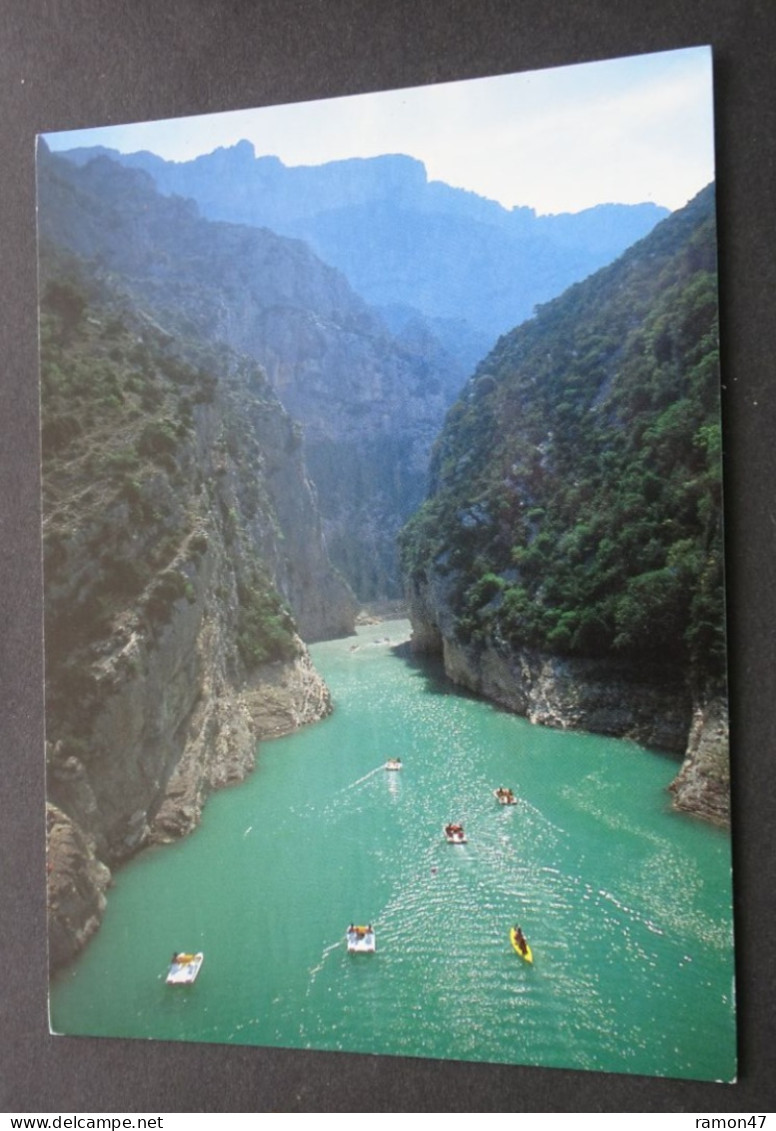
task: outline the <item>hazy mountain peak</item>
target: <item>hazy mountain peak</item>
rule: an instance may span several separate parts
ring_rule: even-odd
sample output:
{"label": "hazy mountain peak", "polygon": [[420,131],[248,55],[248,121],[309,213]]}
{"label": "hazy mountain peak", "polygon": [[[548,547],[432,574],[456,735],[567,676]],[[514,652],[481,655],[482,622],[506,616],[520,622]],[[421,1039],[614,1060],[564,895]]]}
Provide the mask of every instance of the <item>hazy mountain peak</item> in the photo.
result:
{"label": "hazy mountain peak", "polygon": [[[305,240],[319,257],[344,273],[355,290],[371,305],[413,307],[427,319],[466,320],[476,336],[488,343],[532,314],[534,308],[610,261],[649,231],[667,212],[652,205],[603,205],[576,215],[540,216],[530,207],[506,208],[499,202],[429,177],[424,162],[401,152],[343,159],[316,165],[286,165],[278,156],[257,155],[253,143],[245,140],[184,163],[165,162],[149,154],[116,155],[117,161],[150,172],[162,194],[194,198],[205,217],[260,227]],[[65,155],[83,164],[82,150]]]}

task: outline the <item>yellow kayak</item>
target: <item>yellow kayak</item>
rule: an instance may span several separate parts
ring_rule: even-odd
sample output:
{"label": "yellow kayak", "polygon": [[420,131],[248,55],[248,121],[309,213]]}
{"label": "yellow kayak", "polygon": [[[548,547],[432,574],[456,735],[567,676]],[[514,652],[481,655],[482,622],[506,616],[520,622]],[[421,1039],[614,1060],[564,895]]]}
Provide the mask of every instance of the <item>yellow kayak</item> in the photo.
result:
{"label": "yellow kayak", "polygon": [[533,957],[531,949],[526,940],[525,943],[525,950],[523,950],[517,940],[515,928],[514,927],[510,929],[510,940],[516,953],[527,962],[531,964],[533,963]]}

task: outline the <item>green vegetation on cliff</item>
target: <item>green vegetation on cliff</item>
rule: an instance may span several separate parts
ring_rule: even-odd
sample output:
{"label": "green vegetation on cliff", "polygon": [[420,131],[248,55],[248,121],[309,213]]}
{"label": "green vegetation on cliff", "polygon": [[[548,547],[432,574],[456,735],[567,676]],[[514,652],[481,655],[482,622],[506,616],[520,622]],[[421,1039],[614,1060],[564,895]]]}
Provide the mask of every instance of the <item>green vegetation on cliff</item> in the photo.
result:
{"label": "green vegetation on cliff", "polygon": [[713,188],[709,187],[616,262],[538,310],[535,318],[503,337],[477,370],[449,415],[432,455],[432,494],[401,534],[403,569],[411,584],[420,587],[435,579],[444,589],[458,641],[476,645],[487,640],[564,655],[629,657],[680,665],[704,686],[724,673],[724,623],[715,222]]}
{"label": "green vegetation on cliff", "polygon": [[[267,464],[255,435],[250,448],[242,434],[246,426],[230,400],[230,381],[236,373],[252,393],[240,402],[291,427],[258,366],[223,350],[173,337],[79,261],[48,249],[42,258],[41,357],[44,545],[46,600],[45,615],[48,729],[53,763],[62,766],[71,755],[90,761],[92,720],[113,687],[105,681],[100,662],[111,654],[119,655],[134,634],[154,638],[170,624],[176,607],[219,601],[232,610],[235,678],[263,663],[297,656],[299,648],[294,621],[274,585],[262,551],[282,538],[266,485]],[[211,593],[203,560],[219,547],[228,554],[230,586]]]}

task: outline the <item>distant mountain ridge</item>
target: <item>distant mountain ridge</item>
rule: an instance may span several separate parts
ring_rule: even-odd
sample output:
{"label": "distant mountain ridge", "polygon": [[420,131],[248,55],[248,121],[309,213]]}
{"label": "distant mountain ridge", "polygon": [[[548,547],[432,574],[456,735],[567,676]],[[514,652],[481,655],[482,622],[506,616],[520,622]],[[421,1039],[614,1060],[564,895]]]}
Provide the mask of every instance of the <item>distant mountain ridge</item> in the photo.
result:
{"label": "distant mountain ridge", "polygon": [[373,306],[407,306],[425,317],[446,346],[444,320],[464,320],[476,341],[465,362],[472,367],[500,335],[532,315],[535,306],[550,299],[610,261],[653,228],[668,210],[650,203],[635,205],[603,204],[576,214],[537,216],[532,207],[507,208],[472,192],[428,179],[424,163],[406,155],[392,154],[330,162],[319,166],[287,167],[277,156],[257,156],[251,142],[245,141],[186,162],[171,162],[145,151],[127,155],[102,148],[74,149],[63,154],[73,163],[85,164],[99,154],[150,174],[160,192],[192,198],[208,218],[265,227],[283,235],[304,239],[321,259],[342,271],[356,291]]}
{"label": "distant mountain ridge", "polygon": [[42,149],[39,158],[40,235],[97,264],[104,275],[116,278],[141,306],[158,313],[168,330],[226,344],[260,362],[285,409],[303,426],[305,461],[316,486],[329,552],[363,600],[399,595],[395,534],[425,494],[428,453],[445,412],[463,381],[461,369],[420,326],[397,336],[351,288],[342,274],[316,257],[305,244],[264,229],[203,219],[194,201],[160,195],[146,171],[127,168],[104,156],[79,167]]}

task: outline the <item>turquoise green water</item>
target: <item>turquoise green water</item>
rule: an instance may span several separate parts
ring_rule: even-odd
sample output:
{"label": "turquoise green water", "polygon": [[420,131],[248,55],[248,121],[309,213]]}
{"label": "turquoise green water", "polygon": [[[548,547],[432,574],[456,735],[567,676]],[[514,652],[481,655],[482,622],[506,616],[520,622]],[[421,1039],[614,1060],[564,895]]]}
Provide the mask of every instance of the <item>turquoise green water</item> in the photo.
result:
{"label": "turquoise green water", "polygon": [[[57,1032],[350,1050],[716,1079],[734,1076],[735,1059],[729,839],[722,831],[669,812],[665,788],[677,770],[674,760],[619,740],[536,727],[451,690],[390,647],[409,635],[407,621],[361,629],[359,638],[316,645],[311,650],[336,699],[333,717],[288,738],[262,744],[256,771],[246,783],[213,796],[196,833],[177,844],[144,853],[117,874],[102,929],[76,964],[58,977],[51,989],[52,1028]],[[173,949],[202,950],[206,959],[194,987],[166,987],[166,964]],[[374,924],[378,941],[375,955],[347,955],[343,935],[350,922]],[[509,946],[508,929],[519,920],[535,954],[531,967]],[[441,830],[450,820],[464,822],[469,844],[450,847]],[[499,807],[491,792],[498,784],[514,788],[519,804]],[[386,772],[381,765],[390,756],[403,758],[402,772]]]}

